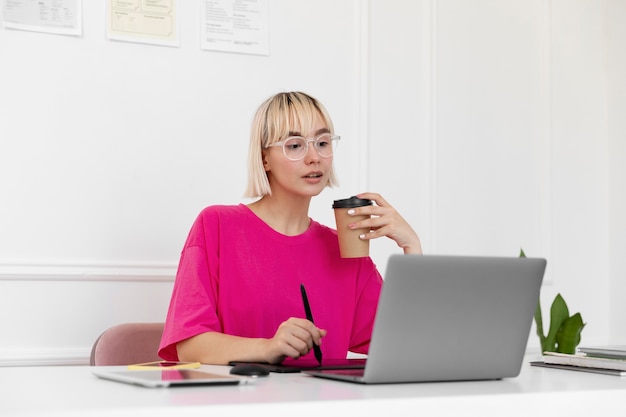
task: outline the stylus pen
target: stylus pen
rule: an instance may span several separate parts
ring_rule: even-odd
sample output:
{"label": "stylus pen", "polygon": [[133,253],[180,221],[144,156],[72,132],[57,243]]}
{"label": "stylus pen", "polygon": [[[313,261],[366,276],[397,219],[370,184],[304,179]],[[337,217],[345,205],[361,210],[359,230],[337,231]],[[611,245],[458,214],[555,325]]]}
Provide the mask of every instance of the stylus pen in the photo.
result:
{"label": "stylus pen", "polygon": [[[311,311],[307,295],[306,290],[303,284],[301,284],[301,291],[306,317],[310,322],[314,323],[313,317]],[[313,347],[314,351],[314,355],[320,365],[322,365],[322,353],[319,345],[315,344]]]}

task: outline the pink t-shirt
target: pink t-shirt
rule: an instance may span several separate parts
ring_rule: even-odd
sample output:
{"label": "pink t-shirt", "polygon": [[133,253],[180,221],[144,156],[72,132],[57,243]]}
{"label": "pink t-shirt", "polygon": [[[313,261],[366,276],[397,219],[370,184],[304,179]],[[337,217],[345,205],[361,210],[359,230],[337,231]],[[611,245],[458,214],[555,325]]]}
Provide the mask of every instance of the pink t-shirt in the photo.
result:
{"label": "pink t-shirt", "polygon": [[348,351],[367,353],[378,300],[382,284],[381,276],[370,258],[344,259],[340,257],[336,231],[312,220],[307,231],[297,236],[286,236],[275,231],[254,214],[247,206],[242,204],[235,206],[211,206],[201,212],[192,227],[182,252],[159,353],[165,360],[178,360],[176,343],[201,333],[212,331],[252,338],[271,338],[281,323],[291,317],[305,317],[300,288],[301,283],[305,285],[315,323],[318,327],[329,330],[321,345],[324,358],[334,359],[345,358]]}

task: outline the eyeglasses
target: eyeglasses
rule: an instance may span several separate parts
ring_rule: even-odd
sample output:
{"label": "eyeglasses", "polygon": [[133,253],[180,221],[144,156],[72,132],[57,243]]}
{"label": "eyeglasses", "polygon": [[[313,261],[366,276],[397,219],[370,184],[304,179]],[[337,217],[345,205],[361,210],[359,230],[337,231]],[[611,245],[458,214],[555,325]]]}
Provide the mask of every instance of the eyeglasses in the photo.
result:
{"label": "eyeglasses", "polygon": [[331,157],[338,144],[341,136],[324,133],[313,139],[309,139],[299,136],[291,136],[281,141],[273,143],[267,146],[267,148],[277,146],[281,146],[284,154],[290,161],[297,161],[303,159],[308,151],[310,143],[313,143],[316,150],[320,156],[326,158]]}

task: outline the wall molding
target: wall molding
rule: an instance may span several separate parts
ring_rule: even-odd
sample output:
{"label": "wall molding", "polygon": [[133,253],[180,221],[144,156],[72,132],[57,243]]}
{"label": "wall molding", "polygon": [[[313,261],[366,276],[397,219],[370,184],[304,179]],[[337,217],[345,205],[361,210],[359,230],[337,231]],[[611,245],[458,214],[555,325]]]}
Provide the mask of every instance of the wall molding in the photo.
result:
{"label": "wall molding", "polygon": [[370,3],[356,0],[354,6],[357,24],[354,36],[355,60],[355,66],[357,74],[355,78],[356,103],[354,116],[355,124],[355,136],[359,140],[354,142],[354,166],[355,190],[368,190],[370,183],[370,149],[371,145],[370,124],[370,73],[369,68],[370,62]]}
{"label": "wall molding", "polygon": [[17,366],[64,366],[89,365],[90,360],[91,348],[84,348],[80,349],[76,348],[58,349],[35,349],[26,347],[22,349],[0,349],[0,367]]}
{"label": "wall molding", "polygon": [[[552,182],[553,178],[552,171],[553,164],[552,157],[553,152],[552,123],[552,0],[543,3],[541,11],[543,24],[542,28],[543,34],[542,66],[540,70],[541,78],[541,102],[543,106],[540,110],[543,135],[540,147],[537,149],[538,158],[541,162],[540,168],[542,177],[547,180],[542,181],[540,193],[542,243],[544,247],[542,256],[548,259],[553,259],[553,243],[552,228],[553,220],[552,199],[553,191]],[[549,286],[554,285],[554,276],[550,265],[544,276],[543,286]]]}
{"label": "wall molding", "polygon": [[161,263],[102,263],[38,261],[0,261],[0,281],[48,281],[52,282],[61,281],[114,282],[173,282],[176,274],[177,264]]}
{"label": "wall molding", "polygon": [[424,55],[427,61],[424,65],[424,87],[428,94],[427,98],[428,102],[427,106],[428,112],[426,119],[429,122],[423,137],[428,138],[429,154],[428,166],[430,176],[429,189],[430,204],[429,209],[430,222],[429,226],[431,251],[437,254],[438,246],[438,171],[438,78],[438,23],[437,4],[435,0],[431,0],[424,3],[425,10],[422,21],[424,28]]}

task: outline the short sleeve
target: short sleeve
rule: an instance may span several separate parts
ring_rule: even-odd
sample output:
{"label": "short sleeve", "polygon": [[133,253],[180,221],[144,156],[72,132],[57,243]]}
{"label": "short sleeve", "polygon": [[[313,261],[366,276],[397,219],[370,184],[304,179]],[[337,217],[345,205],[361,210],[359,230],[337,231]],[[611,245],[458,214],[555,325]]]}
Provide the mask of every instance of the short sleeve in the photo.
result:
{"label": "short sleeve", "polygon": [[350,341],[350,346],[349,350],[356,353],[368,353],[376,312],[380,294],[383,282],[382,277],[374,264],[370,261],[368,266],[364,268],[363,275],[358,282],[362,284],[358,287],[353,326]]}
{"label": "short sleeve", "polygon": [[175,345],[181,341],[208,331],[223,331],[217,312],[216,301],[219,282],[217,272],[217,250],[211,242],[207,240],[204,230],[212,225],[201,218],[196,221],[190,233],[180,259],[159,352],[159,356],[166,360],[179,360]]}

